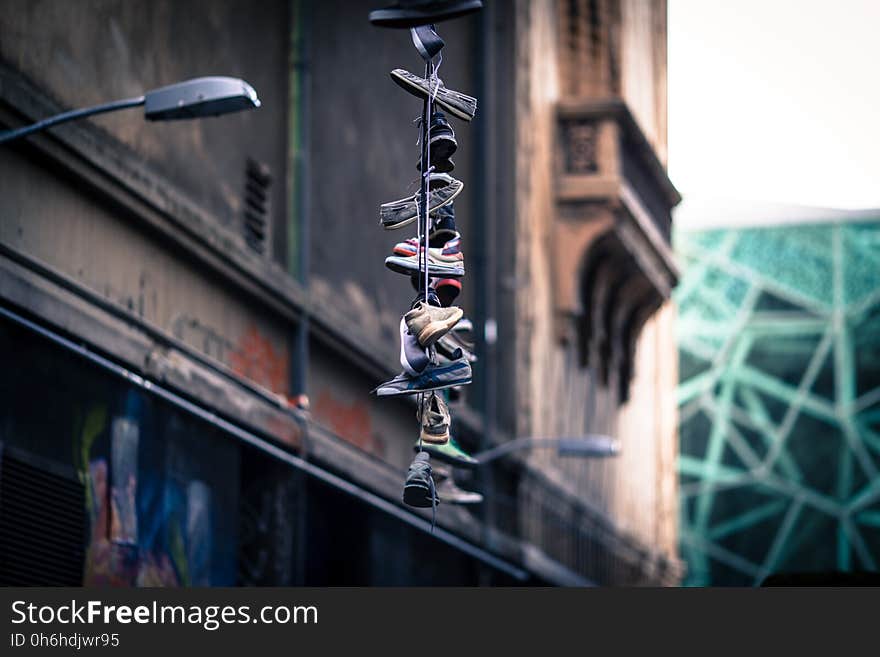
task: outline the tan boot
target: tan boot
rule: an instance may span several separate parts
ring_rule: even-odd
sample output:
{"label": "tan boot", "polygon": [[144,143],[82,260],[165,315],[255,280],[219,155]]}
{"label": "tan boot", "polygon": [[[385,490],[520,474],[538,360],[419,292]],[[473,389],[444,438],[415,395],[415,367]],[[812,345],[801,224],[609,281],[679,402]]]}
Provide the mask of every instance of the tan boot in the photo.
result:
{"label": "tan boot", "polygon": [[432,306],[421,301],[404,316],[409,332],[416,337],[420,345],[426,348],[433,344],[441,337],[449,332],[463,316],[463,311],[457,307],[443,308]]}

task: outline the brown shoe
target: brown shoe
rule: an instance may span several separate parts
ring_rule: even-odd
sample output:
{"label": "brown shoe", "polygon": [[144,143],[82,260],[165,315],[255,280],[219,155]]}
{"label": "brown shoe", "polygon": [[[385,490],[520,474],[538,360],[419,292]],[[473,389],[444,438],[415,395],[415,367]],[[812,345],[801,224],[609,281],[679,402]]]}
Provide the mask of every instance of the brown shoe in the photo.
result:
{"label": "brown shoe", "polygon": [[421,408],[421,430],[420,437],[423,442],[435,445],[443,445],[449,441],[449,428],[451,420],[449,410],[443,398],[435,392],[425,395]]}
{"label": "brown shoe", "polygon": [[420,345],[426,348],[433,344],[441,337],[449,332],[463,316],[463,312],[460,308],[455,306],[444,308],[432,306],[420,300],[415,307],[404,316],[409,332],[416,337]]}

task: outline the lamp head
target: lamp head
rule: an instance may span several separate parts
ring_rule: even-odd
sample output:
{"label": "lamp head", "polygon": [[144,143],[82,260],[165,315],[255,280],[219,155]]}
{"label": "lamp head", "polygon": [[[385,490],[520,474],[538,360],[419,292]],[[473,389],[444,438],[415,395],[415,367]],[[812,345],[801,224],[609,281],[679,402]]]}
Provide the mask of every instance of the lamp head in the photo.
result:
{"label": "lamp head", "polygon": [[202,77],[181,82],[147,92],[145,96],[145,118],[152,121],[187,119],[215,116],[259,107],[260,103],[255,90],[244,80],[228,77]]}

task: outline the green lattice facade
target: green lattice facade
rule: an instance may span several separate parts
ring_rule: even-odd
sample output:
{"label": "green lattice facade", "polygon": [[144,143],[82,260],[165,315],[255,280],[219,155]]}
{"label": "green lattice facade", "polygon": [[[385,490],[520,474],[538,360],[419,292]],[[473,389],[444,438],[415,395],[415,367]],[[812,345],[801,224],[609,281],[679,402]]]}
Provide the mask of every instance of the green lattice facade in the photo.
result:
{"label": "green lattice facade", "polygon": [[679,308],[680,516],[681,551],[688,566],[686,585],[747,585],[760,583],[769,573],[786,572],[877,570],[880,559],[880,214],[877,220],[777,227],[679,232],[675,244],[685,272],[675,294]]}

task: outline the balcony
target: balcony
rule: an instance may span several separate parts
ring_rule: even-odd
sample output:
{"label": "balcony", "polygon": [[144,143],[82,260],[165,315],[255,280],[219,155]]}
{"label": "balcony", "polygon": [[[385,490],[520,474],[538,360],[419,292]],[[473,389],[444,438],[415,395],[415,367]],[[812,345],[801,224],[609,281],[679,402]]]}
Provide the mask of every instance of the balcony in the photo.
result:
{"label": "balcony", "polygon": [[671,249],[671,210],[681,199],[651,145],[624,102],[619,99],[565,101],[557,104],[556,197],[555,243],[566,245],[554,258],[558,336],[561,341],[577,341],[583,365],[595,365],[605,384],[616,386],[621,401],[626,400],[633,367],[635,344],[644,322],[668,299],[679,275]]}

